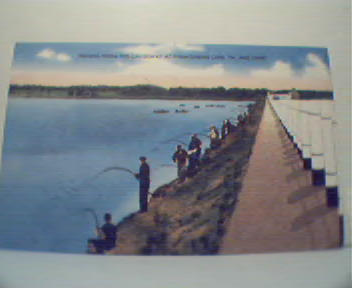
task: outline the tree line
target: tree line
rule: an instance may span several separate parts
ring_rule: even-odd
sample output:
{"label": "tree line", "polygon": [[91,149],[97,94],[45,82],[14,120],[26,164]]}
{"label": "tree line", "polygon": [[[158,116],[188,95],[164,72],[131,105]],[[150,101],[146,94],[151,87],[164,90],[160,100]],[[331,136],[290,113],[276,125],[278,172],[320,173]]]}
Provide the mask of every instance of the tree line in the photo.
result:
{"label": "tree line", "polygon": [[267,94],[268,89],[251,89],[233,88],[227,89],[223,87],[205,88],[190,88],[184,87],[168,88],[152,85],[118,86],[71,86],[67,87],[32,85],[11,85],[9,92],[10,96],[35,97],[39,97],[80,98],[115,98],[127,97],[159,98],[192,98],[197,99],[201,98],[222,99],[237,99],[239,100],[254,99]]}
{"label": "tree line", "polygon": [[[276,93],[287,93],[291,91],[283,90],[271,91],[265,88],[250,89],[244,88],[226,88],[221,86],[210,88],[192,88],[182,87],[166,88],[154,85],[149,85],[145,84],[130,86],[109,86],[103,85],[91,86],[85,85],[64,87],[62,86],[24,85],[20,85],[12,84],[9,89],[9,96],[48,98],[82,98],[86,99],[93,98],[145,98],[180,99],[185,98],[194,99],[249,100],[255,100],[261,97],[265,97],[268,91]],[[334,94],[330,91],[296,90],[300,95],[300,99],[332,99]]]}

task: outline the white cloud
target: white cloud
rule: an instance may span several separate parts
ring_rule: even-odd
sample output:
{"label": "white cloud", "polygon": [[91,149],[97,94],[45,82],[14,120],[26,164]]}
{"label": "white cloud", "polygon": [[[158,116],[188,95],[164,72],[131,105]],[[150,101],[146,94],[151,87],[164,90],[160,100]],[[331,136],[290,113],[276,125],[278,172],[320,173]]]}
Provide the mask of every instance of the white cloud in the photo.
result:
{"label": "white cloud", "polygon": [[251,75],[255,77],[259,77],[278,78],[290,78],[294,77],[295,73],[292,69],[291,65],[285,62],[281,61],[277,61],[273,67],[269,69],[259,69],[252,72]]}
{"label": "white cloud", "polygon": [[56,54],[56,58],[59,62],[60,61],[66,62],[71,60],[72,59],[70,55],[62,53],[58,53],[60,54]]}
{"label": "white cloud", "polygon": [[205,51],[204,47],[199,45],[180,44],[177,44],[173,46],[175,48],[179,50],[190,51],[196,51],[200,52]]}
{"label": "white cloud", "polygon": [[64,53],[58,53],[53,50],[54,49],[46,48],[36,54],[36,56],[41,58],[48,59],[56,60],[62,62],[66,62],[71,60],[73,58],[69,55]]}
{"label": "white cloud", "polygon": [[128,54],[134,54],[141,55],[145,54],[152,55],[161,54],[165,54],[170,53],[171,50],[170,50],[168,46],[162,45],[158,45],[154,46],[150,45],[139,45],[137,46],[129,46],[120,50],[121,51]]}
{"label": "white cloud", "polygon": [[56,54],[54,50],[48,48],[43,50],[38,53],[37,52],[37,56],[43,58],[50,59],[54,58]]}
{"label": "white cloud", "polygon": [[311,65],[312,66],[308,66],[305,70],[304,76],[306,77],[313,78],[329,78],[330,76],[329,70],[326,64],[316,55],[312,53],[307,55],[307,60]]}
{"label": "white cloud", "polygon": [[199,45],[179,44],[161,44],[159,45],[145,45],[129,46],[120,50],[119,51],[130,54],[136,54],[141,55],[146,54],[151,55],[168,54],[175,50],[192,51],[197,51],[199,52],[204,51],[204,47]]}
{"label": "white cloud", "polygon": [[[306,59],[307,67],[298,74],[289,63],[282,61],[277,61],[271,68],[254,70],[250,75],[244,74],[234,74],[227,72],[223,64],[217,64],[202,66],[198,66],[182,65],[166,58],[150,58],[118,62],[116,62],[114,71],[110,70],[104,71],[58,71],[54,70],[50,71],[36,71],[16,70],[13,72],[12,83],[23,84],[68,85],[83,85],[88,83],[92,85],[125,85],[152,84],[167,87],[176,87],[180,86],[191,87],[214,87],[218,86],[231,87],[282,89],[290,89],[294,88],[301,89],[324,90],[332,90],[332,85],[328,69],[326,65],[316,54],[309,54]],[[62,53],[58,53],[51,49],[44,49],[37,54],[37,56],[53,61],[68,61],[72,59],[69,55]],[[140,45],[133,47],[143,50],[150,49],[148,53],[155,53],[155,51],[163,51],[167,46],[160,45],[156,47],[149,45]]]}
{"label": "white cloud", "polygon": [[215,64],[210,66],[204,67],[187,67],[175,64],[166,59],[146,59],[133,65],[127,66],[127,68],[122,71],[123,74],[132,75],[137,75],[160,76],[173,76],[180,77],[197,76],[202,77],[215,76],[213,77],[224,75],[225,70],[222,64]]}
{"label": "white cloud", "polygon": [[[331,82],[328,68],[324,62],[315,54],[312,53],[307,55],[306,60],[307,65],[303,72],[299,74],[296,73],[291,65],[291,64],[281,61],[277,61],[274,66],[269,69],[258,69],[252,72],[250,76],[260,81],[265,81],[266,87],[273,89],[290,89],[294,88],[305,89],[331,89]],[[279,83],[283,85],[282,83],[285,83],[285,87],[277,87]]]}

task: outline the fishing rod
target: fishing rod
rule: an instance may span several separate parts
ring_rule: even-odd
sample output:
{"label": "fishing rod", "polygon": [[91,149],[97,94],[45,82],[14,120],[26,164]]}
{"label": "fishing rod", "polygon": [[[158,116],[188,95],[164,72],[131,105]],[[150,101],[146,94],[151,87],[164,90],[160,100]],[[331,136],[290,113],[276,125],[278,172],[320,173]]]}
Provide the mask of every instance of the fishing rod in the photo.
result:
{"label": "fishing rod", "polygon": [[83,210],[90,213],[93,217],[96,225],[96,228],[99,228],[100,227],[97,215],[94,209],[90,208],[84,208]]}
{"label": "fishing rod", "polygon": [[208,137],[209,139],[210,136],[206,134],[202,133],[199,133],[197,134],[205,137]]}
{"label": "fishing rod", "polygon": [[186,132],[181,134],[180,134],[172,138],[170,138],[160,143],[165,144],[166,144],[172,141],[174,142],[176,141],[181,143],[185,145],[187,144],[179,140],[179,138],[185,136],[189,136],[193,134],[192,132]]}
{"label": "fishing rod", "polygon": [[98,174],[100,175],[106,172],[108,172],[114,170],[124,171],[129,173],[133,175],[137,174],[136,173],[129,169],[124,167],[117,166],[114,166],[106,168],[101,172]]}
{"label": "fishing rod", "polygon": [[[83,186],[95,180],[101,175],[107,172],[114,170],[118,170],[127,172],[133,175],[137,174],[136,173],[129,169],[124,167],[114,166],[113,167],[109,167],[104,169],[100,172],[91,177],[90,177],[85,180],[80,184],[76,187],[71,187],[70,190],[74,192],[77,192],[82,189]],[[70,193],[71,195],[71,192]]]}
{"label": "fishing rod", "polygon": [[180,144],[186,145],[188,144],[184,142],[179,140],[173,139],[169,139],[171,140],[168,140],[162,143],[165,144],[169,144],[171,142],[179,143]]}
{"label": "fishing rod", "polygon": [[176,167],[176,165],[174,164],[161,164],[161,167]]}

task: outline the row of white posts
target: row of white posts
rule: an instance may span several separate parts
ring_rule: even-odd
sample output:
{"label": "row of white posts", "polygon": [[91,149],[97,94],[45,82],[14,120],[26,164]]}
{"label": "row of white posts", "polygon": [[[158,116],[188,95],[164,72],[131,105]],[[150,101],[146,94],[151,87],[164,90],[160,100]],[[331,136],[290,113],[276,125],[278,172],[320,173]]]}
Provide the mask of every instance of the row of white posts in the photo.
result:
{"label": "row of white posts", "polygon": [[[334,101],[330,100],[291,100],[285,99],[275,100],[270,95],[268,99],[271,105],[282,124],[284,128],[296,147],[303,160],[304,169],[311,169],[312,173],[312,184],[318,186],[325,186],[326,190],[327,207],[335,207],[339,209],[340,221],[341,221],[342,245],[350,245],[351,241],[351,235],[349,234],[351,221],[350,216],[350,211],[345,211],[349,207],[348,203],[344,203],[344,195],[338,189],[338,179],[337,160],[335,148],[336,140],[335,134],[337,121],[334,118]],[[345,195],[346,201],[348,201],[348,195]],[[350,193],[348,190],[343,192]]]}
{"label": "row of white posts", "polygon": [[325,186],[327,190],[327,204],[331,207],[339,207],[339,201],[338,188],[338,180],[336,154],[335,147],[334,126],[336,122],[334,119],[334,102],[331,100],[274,100],[269,98],[270,103],[288,134],[297,148],[303,160],[304,168],[312,170],[312,184],[316,186]]}

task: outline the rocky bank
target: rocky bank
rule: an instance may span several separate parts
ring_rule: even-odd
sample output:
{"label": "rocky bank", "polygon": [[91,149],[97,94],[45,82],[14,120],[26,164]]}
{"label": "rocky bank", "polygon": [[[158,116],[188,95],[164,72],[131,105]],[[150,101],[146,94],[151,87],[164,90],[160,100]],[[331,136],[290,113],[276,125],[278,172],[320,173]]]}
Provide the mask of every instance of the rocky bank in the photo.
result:
{"label": "rocky bank", "polygon": [[241,189],[242,179],[246,172],[247,166],[263,111],[264,101],[262,97],[251,108],[244,124],[234,133],[230,134],[219,149],[210,151],[207,158],[203,158],[200,170],[194,177],[188,178],[181,184],[177,179],[160,187],[154,191],[149,203],[149,210],[145,213],[133,213],[122,220],[118,225],[118,236],[116,247],[108,254],[161,255],[202,255],[217,254],[221,244],[222,238],[226,232],[227,226],[233,212],[236,208],[237,199]]}

